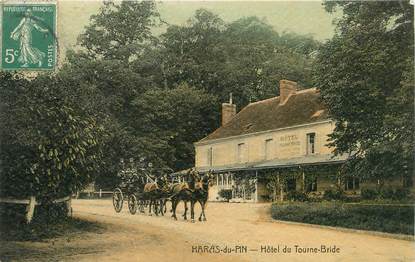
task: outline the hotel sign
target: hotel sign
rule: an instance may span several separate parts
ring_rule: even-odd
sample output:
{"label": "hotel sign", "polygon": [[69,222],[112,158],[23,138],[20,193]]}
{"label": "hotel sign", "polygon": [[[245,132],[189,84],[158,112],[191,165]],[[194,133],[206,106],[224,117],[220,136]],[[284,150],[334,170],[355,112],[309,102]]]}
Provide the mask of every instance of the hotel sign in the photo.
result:
{"label": "hotel sign", "polygon": [[284,155],[290,156],[300,154],[300,148],[301,144],[299,139],[297,135],[293,134],[289,134],[287,135],[281,136],[279,139],[278,147],[280,148],[280,153],[282,153]]}

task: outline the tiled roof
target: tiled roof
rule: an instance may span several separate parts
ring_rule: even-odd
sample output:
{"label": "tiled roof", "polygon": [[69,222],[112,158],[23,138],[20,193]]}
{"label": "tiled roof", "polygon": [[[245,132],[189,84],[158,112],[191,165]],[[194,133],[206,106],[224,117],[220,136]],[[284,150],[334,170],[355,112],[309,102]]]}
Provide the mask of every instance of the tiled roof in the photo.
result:
{"label": "tiled roof", "polygon": [[229,122],[222,126],[206,137],[199,142],[217,139],[265,131],[321,121],[328,119],[327,111],[320,99],[319,91],[315,88],[298,91],[290,96],[285,103],[280,104],[280,97],[276,97],[249,104],[233,117]]}

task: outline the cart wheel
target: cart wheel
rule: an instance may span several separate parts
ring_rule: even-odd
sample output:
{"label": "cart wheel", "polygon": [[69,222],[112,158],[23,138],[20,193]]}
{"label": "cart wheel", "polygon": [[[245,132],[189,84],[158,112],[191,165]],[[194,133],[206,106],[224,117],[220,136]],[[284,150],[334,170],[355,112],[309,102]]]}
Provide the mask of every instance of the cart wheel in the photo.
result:
{"label": "cart wheel", "polygon": [[138,205],[137,203],[137,199],[135,195],[134,194],[130,194],[128,200],[128,207],[131,214],[134,215],[136,213]]}
{"label": "cart wheel", "polygon": [[118,188],[116,188],[113,192],[113,205],[116,212],[118,213],[122,210],[123,204],[123,196],[122,191]]}

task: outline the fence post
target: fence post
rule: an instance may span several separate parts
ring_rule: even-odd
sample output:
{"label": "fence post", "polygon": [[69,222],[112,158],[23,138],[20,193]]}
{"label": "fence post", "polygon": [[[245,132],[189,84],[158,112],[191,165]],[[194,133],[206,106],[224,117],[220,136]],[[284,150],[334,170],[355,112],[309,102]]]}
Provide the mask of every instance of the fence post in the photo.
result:
{"label": "fence post", "polygon": [[100,187],[99,194],[99,198],[102,198],[102,189]]}
{"label": "fence post", "polygon": [[29,224],[31,221],[33,217],[36,204],[36,200],[34,196],[31,196],[29,202],[29,203],[26,209],[26,222]]}
{"label": "fence post", "polygon": [[73,217],[72,216],[72,211],[71,202],[72,198],[69,198],[69,201],[68,199],[66,203],[67,211],[67,216]]}

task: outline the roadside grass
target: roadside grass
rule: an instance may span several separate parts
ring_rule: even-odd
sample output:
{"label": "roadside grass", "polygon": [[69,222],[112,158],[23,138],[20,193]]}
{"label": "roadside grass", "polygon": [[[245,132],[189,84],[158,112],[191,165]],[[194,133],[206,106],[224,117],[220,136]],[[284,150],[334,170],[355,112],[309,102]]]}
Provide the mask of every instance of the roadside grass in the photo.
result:
{"label": "roadside grass", "polygon": [[368,203],[364,204],[360,204],[356,203],[352,204],[345,203],[338,201],[325,201],[323,202],[295,202],[273,203],[271,209],[271,215],[273,219],[329,226],[376,231],[400,234],[414,235],[414,205],[390,205],[372,204]]}
{"label": "roadside grass", "polygon": [[16,223],[12,224],[8,223],[0,223],[0,239],[3,241],[39,241],[57,237],[62,236],[72,235],[78,233],[91,232],[95,232],[99,233],[104,231],[104,227],[100,224],[75,218],[65,218],[53,223],[44,223],[41,221],[37,220],[32,223],[28,224],[22,223]]}

